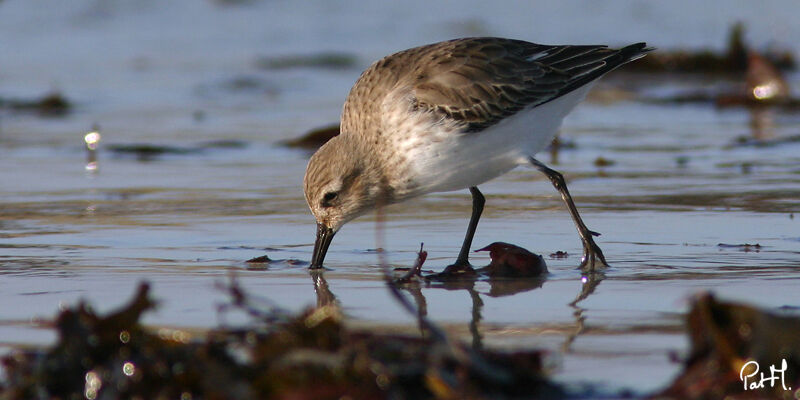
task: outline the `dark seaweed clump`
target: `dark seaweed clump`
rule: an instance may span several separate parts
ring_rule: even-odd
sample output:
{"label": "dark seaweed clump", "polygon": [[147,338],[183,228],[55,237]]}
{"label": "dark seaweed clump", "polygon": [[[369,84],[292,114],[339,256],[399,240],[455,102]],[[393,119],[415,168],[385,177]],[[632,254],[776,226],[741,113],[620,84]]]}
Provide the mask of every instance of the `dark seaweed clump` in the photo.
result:
{"label": "dark seaweed clump", "polygon": [[339,123],[311,130],[301,137],[289,140],[283,143],[287,147],[304,149],[307,150],[316,150],[332,138],[340,134],[340,128]]}
{"label": "dark seaweed clump", "polygon": [[[687,328],[691,349],[682,371],[667,388],[652,398],[687,399],[742,399],[795,398],[800,392],[800,318],[767,313],[751,306],[719,301],[712,295],[706,293],[695,301],[687,317]],[[770,367],[785,369],[780,381],[769,381],[759,388],[750,385],[760,383],[760,377],[755,371],[753,362],[757,363],[760,373],[767,377],[771,377]],[[748,388],[740,377],[751,375],[747,380]]]}
{"label": "dark seaweed clump", "polygon": [[329,52],[321,52],[323,53],[304,55],[294,55],[261,57],[257,59],[255,63],[259,68],[272,70],[279,69],[306,68],[337,69],[345,69],[354,67],[357,63],[357,57],[349,53]]}
{"label": "dark seaweed clump", "polygon": [[73,105],[64,95],[59,92],[53,92],[45,95],[40,98],[31,100],[11,99],[0,99],[0,108],[6,108],[15,112],[31,112],[43,117],[61,117],[67,115],[72,109]]}
{"label": "dark seaweed clump", "polygon": [[83,303],[60,313],[55,324],[59,339],[53,347],[43,350],[19,351],[2,359],[7,377],[0,399],[113,399],[122,398],[177,399],[356,398],[360,399],[381,398],[561,398],[565,393],[543,376],[541,354],[535,350],[506,353],[475,350],[436,335],[414,337],[351,330],[346,327],[337,306],[325,306],[294,315],[279,311],[260,312],[236,285],[229,287],[233,307],[246,311],[256,319],[249,328],[214,330],[203,339],[192,339],[182,331],[153,332],[140,324],[141,315],[156,305],[144,283],[127,306],[106,316],[97,315],[89,305]]}
{"label": "dark seaweed clump", "polygon": [[152,161],[165,156],[173,156],[194,155],[201,154],[207,151],[222,149],[242,149],[248,146],[247,142],[235,140],[220,140],[204,142],[194,146],[174,146],[161,144],[147,143],[117,144],[112,144],[107,146],[107,150],[111,152],[114,156],[121,157],[131,156],[135,158],[139,161]]}
{"label": "dark seaweed clump", "polygon": [[[701,50],[697,51],[679,50],[670,51],[660,50],[626,66],[624,70],[658,73],[702,73],[715,75],[720,74],[733,74],[746,72],[748,65],[748,54],[751,50],[744,39],[745,33],[745,26],[741,23],[737,23],[731,26],[727,41],[727,49],[723,52],[717,52],[710,50]],[[798,66],[791,51],[770,51],[765,55],[769,62],[773,64],[780,70],[793,70]]]}
{"label": "dark seaweed clump", "polygon": [[[263,311],[234,283],[227,287],[232,301],[220,309],[234,308],[252,315],[254,322],[246,328],[219,328],[198,339],[183,331],[162,329],[156,331],[143,327],[139,321],[143,313],[156,307],[147,284],[142,284],[133,298],[124,308],[101,317],[84,303],[60,312],[54,324],[59,337],[55,346],[40,350],[18,350],[2,359],[6,376],[0,385],[0,399],[107,399],[130,398],[163,399],[258,399],[277,398],[307,399],[348,398],[369,399],[542,398],[591,397],[596,392],[567,392],[544,376],[541,351],[502,352],[478,349],[452,342],[443,332],[421,316],[420,324],[427,332],[421,336],[406,336],[348,329],[336,304],[324,305],[295,315],[279,310]],[[686,320],[691,349],[681,372],[667,388],[647,398],[670,399],[740,399],[791,398],[800,387],[800,317],[771,314],[749,306],[719,301],[708,293],[695,300]],[[745,389],[739,374],[746,374],[751,385],[761,382],[752,365],[756,363],[768,378],[771,366],[782,370],[779,381],[766,382],[763,387]],[[390,285],[393,295],[400,294]]]}

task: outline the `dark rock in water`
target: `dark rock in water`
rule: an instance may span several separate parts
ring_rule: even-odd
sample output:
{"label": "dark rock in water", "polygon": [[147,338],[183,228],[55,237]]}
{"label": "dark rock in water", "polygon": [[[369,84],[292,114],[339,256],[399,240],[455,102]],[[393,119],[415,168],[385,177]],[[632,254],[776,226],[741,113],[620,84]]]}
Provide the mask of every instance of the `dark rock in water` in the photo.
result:
{"label": "dark rock in water", "polygon": [[549,257],[553,259],[563,259],[568,257],[570,255],[566,252],[560,250],[553,253],[549,254]]}
{"label": "dark rock in water", "polygon": [[606,158],[601,156],[600,156],[595,159],[594,164],[596,167],[600,167],[600,168],[614,165],[615,161]]}
{"label": "dark rock in water", "polygon": [[284,56],[262,57],[257,59],[255,63],[257,67],[265,69],[313,68],[336,69],[344,69],[356,67],[357,61],[357,57],[351,54],[345,53],[328,52],[308,55],[294,55]]}
{"label": "dark rock in water", "polygon": [[[687,327],[691,349],[679,376],[665,389],[650,398],[691,399],[771,399],[792,398],[791,392],[800,389],[800,318],[775,315],[746,305],[718,301],[712,294],[705,294],[695,300],[687,318]],[[778,377],[771,381],[770,377]]]}
{"label": "dark rock in water", "polygon": [[36,106],[37,109],[41,114],[49,116],[59,116],[64,115],[71,109],[71,105],[65,97],[59,93],[52,93],[39,100]]}
{"label": "dark rock in water", "polygon": [[284,142],[284,146],[309,150],[315,150],[325,144],[326,142],[340,133],[340,129],[339,124],[336,124],[312,130],[301,137]]}
{"label": "dark rock in water", "polygon": [[518,246],[512,244],[501,242],[495,242],[477,251],[490,251],[491,263],[483,269],[489,277],[531,277],[540,276],[547,273],[547,268],[543,257]]}
{"label": "dark rock in water", "polygon": [[270,263],[272,260],[266,255],[262,255],[264,256],[255,257],[250,259],[245,262],[249,263]]}
{"label": "dark rock in water", "polygon": [[[449,265],[444,271],[423,276],[429,281],[448,282],[474,282],[481,276],[488,276],[492,284],[496,283],[500,286],[506,286],[506,282],[498,281],[494,282],[491,280],[498,278],[545,277],[548,271],[543,257],[515,245],[502,242],[495,242],[477,251],[490,251],[491,263],[485,267],[476,269],[469,265]],[[543,280],[532,284],[528,282],[522,285],[526,291],[541,286]],[[518,288],[510,288],[506,290],[501,288],[498,292],[509,293],[519,292]]]}
{"label": "dark rock in water", "polygon": [[718,246],[720,248],[726,248],[737,249],[744,252],[752,252],[750,251],[759,252],[762,247],[759,243],[753,244],[746,243],[742,244],[731,244],[719,243]]}
{"label": "dark rock in water", "polygon": [[162,156],[173,155],[187,155],[200,154],[206,151],[217,150],[243,149],[249,145],[246,141],[236,140],[214,140],[200,143],[194,146],[177,146],[160,144],[148,143],[114,144],[107,146],[107,149],[116,156],[132,156],[141,161],[149,161]]}
{"label": "dark rock in water", "polygon": [[201,143],[197,148],[204,149],[240,149],[248,147],[248,142],[240,140],[231,140],[223,139],[221,140],[214,140]]}
{"label": "dark rock in water", "polygon": [[118,156],[131,155],[135,156],[138,160],[145,161],[149,161],[164,155],[180,155],[193,154],[202,152],[201,148],[185,147],[143,143],[139,144],[117,144],[108,146],[107,149]]}
{"label": "dark rock in water", "polygon": [[60,117],[65,115],[72,109],[72,105],[60,92],[54,92],[48,94],[37,100],[0,100],[0,106],[7,107],[11,110],[25,112],[34,112],[45,117]]}

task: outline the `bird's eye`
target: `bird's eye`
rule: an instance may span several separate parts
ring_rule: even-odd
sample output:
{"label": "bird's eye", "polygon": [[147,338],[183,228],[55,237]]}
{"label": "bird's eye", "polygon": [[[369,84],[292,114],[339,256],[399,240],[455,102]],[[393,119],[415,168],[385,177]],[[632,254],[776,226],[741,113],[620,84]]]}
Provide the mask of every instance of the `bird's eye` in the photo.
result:
{"label": "bird's eye", "polygon": [[335,199],[337,198],[338,194],[337,192],[328,192],[324,194],[322,204],[323,207],[330,207],[331,205],[330,203]]}

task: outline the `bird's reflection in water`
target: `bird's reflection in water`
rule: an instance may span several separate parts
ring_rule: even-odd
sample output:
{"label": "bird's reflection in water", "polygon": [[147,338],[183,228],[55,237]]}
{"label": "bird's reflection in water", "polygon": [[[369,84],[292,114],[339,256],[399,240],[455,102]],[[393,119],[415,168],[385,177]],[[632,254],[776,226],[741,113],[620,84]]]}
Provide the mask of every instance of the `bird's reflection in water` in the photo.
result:
{"label": "bird's reflection in water", "polygon": [[[428,287],[433,288],[438,288],[453,291],[465,290],[470,296],[472,303],[472,308],[471,317],[469,325],[469,330],[472,337],[472,344],[474,348],[478,349],[482,347],[482,339],[479,328],[479,323],[482,318],[482,308],[484,304],[478,293],[474,287],[478,279],[475,276],[471,277],[461,277],[449,280],[435,281],[427,283]],[[420,289],[419,296],[425,301]]]}
{"label": "bird's reflection in water", "polygon": [[575,319],[575,330],[568,335],[561,349],[565,352],[571,351],[571,346],[577,338],[584,330],[586,317],[584,314],[586,310],[578,304],[593,294],[600,282],[605,279],[605,274],[601,271],[584,273],[581,278],[581,290],[573,301],[568,304],[573,310],[573,315]]}
{"label": "bird's reflection in water", "polygon": [[[488,282],[490,291],[482,294],[491,297],[505,297],[541,288],[547,280],[546,276],[532,277],[494,277],[482,276],[476,273],[460,275],[449,279],[440,278],[435,280],[425,279],[412,280],[401,283],[392,283],[396,289],[398,288],[410,295],[414,302],[420,331],[423,336],[430,332],[430,324],[427,320],[427,301],[422,289],[442,289],[450,291],[466,291],[471,300],[471,315],[469,326],[473,348],[480,350],[483,346],[483,338],[480,327],[484,302],[479,292],[474,288],[477,282]],[[602,270],[591,273],[585,272],[581,277],[581,290],[572,302],[568,304],[573,310],[573,315],[575,319],[575,327],[573,331],[569,332],[562,347],[563,351],[569,352],[573,343],[585,329],[586,309],[578,305],[592,294],[600,283],[606,277]],[[336,297],[331,291],[322,271],[309,271],[315,288],[317,308],[329,305],[339,305]]]}
{"label": "bird's reflection in water", "polygon": [[508,296],[536,289],[541,288],[546,280],[546,277],[516,278],[502,278],[490,277],[488,281],[490,285],[490,289],[487,295],[491,297],[501,297]]}
{"label": "bird's reflection in water", "polygon": [[316,295],[316,307],[318,308],[330,305],[339,305],[335,295],[330,291],[329,286],[323,275],[322,270],[309,270],[313,282]]}
{"label": "bird's reflection in water", "polygon": [[[490,288],[489,292],[484,294],[493,297],[504,297],[540,288],[546,282],[546,277],[514,278],[481,277],[478,275],[471,276],[461,276],[451,279],[430,280],[425,283],[427,288],[455,291],[464,290],[469,294],[472,303],[469,327],[473,347],[477,349],[482,348],[482,341],[483,337],[480,331],[480,322],[482,318],[482,311],[484,304],[481,294],[475,288],[476,282],[481,281],[489,282]],[[408,292],[417,304],[418,313],[419,317],[427,317],[427,302],[422,292],[422,284],[417,282],[400,286],[404,291]]]}
{"label": "bird's reflection in water", "polygon": [[[472,344],[474,348],[481,348],[483,336],[480,329],[480,324],[484,303],[479,292],[475,288],[476,283],[485,279],[478,276],[472,277],[461,277],[452,280],[432,281],[426,284],[428,288],[439,288],[447,290],[466,290],[472,300],[472,310],[469,328],[472,338]],[[573,309],[573,315],[575,319],[575,329],[568,333],[562,348],[566,352],[571,351],[571,345],[585,329],[586,309],[578,305],[591,295],[605,278],[605,274],[601,270],[590,273],[584,273],[581,277],[581,290],[572,302],[567,305]],[[547,277],[518,278],[506,278],[490,277],[485,280],[490,286],[490,290],[483,294],[492,297],[500,297],[509,296],[541,288],[546,281]],[[418,315],[424,318],[427,314],[427,303],[421,289],[421,284],[400,286],[411,295],[417,305]]]}

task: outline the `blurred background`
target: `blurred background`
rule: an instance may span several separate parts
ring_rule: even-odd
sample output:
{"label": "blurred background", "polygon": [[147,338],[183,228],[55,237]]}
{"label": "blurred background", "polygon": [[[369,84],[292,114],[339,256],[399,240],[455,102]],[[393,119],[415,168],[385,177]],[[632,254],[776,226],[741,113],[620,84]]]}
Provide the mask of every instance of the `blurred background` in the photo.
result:
{"label": "blurred background", "polygon": [[[223,296],[213,285],[234,270],[247,288],[294,310],[314,304],[319,293],[305,270],[314,236],[313,220],[302,197],[301,181],[310,149],[284,145],[314,129],[336,125],[346,94],[363,69],[380,57],[410,47],[463,36],[501,36],[549,44],[608,44],[616,47],[644,40],[659,51],[608,76],[565,122],[559,147],[542,159],[565,173],[588,227],[604,234],[598,241],[613,266],[604,282],[589,289],[582,285],[577,269],[581,245],[557,194],[541,176],[523,168],[484,186],[488,205],[474,244],[508,241],[545,255],[552,274],[544,285],[509,296],[497,295],[486,281],[475,284],[482,301],[481,334],[486,345],[546,347],[559,355],[556,377],[566,382],[585,381],[644,391],[662,386],[677,368],[667,355],[686,349],[680,325],[688,296],[709,288],[724,296],[772,308],[800,304],[797,288],[800,194],[800,119],[794,58],[800,53],[800,3],[793,1],[623,1],[497,2],[475,1],[332,2],[257,0],[0,0],[0,348],[50,343],[54,336],[41,325],[61,304],[88,297],[102,311],[121,303],[141,278],[151,280],[162,306],[146,320],[151,324],[205,328],[216,325],[215,303]],[[385,292],[376,264],[374,224],[367,216],[339,233],[327,258],[329,287],[350,315],[365,323],[413,326],[413,322]],[[468,193],[441,193],[390,209],[386,241],[390,262],[409,266],[422,241],[430,253],[427,268],[441,270],[457,252],[469,212]],[[462,291],[423,288],[430,316],[465,337],[477,303]],[[274,262],[254,264],[244,261],[264,254]],[[475,256],[476,264],[488,264],[487,255]],[[560,249],[570,257],[546,257]]]}
{"label": "blurred background", "polygon": [[594,43],[620,45],[643,40],[662,50],[681,49],[725,51],[727,36],[734,22],[744,22],[748,42],[761,50],[776,45],[797,52],[798,27],[793,18],[797,5],[790,0],[758,4],[749,1],[713,2],[680,1],[664,4],[630,1],[600,3],[573,1],[487,4],[483,2],[337,2],[331,3],[228,0],[179,0],[166,3],[146,0],[80,0],[68,3],[46,0],[34,2],[4,0],[0,6],[3,63],[0,72],[0,93],[4,99],[31,99],[55,91],[73,103],[74,111],[64,118],[39,124],[35,137],[17,133],[34,122],[30,116],[4,115],[2,125],[5,144],[66,140],[67,132],[80,132],[99,122],[111,141],[221,138],[251,138],[272,142],[297,135],[312,127],[337,121],[343,100],[360,71],[373,61],[389,53],[422,44],[458,37],[488,35],[523,39],[543,43]]}

